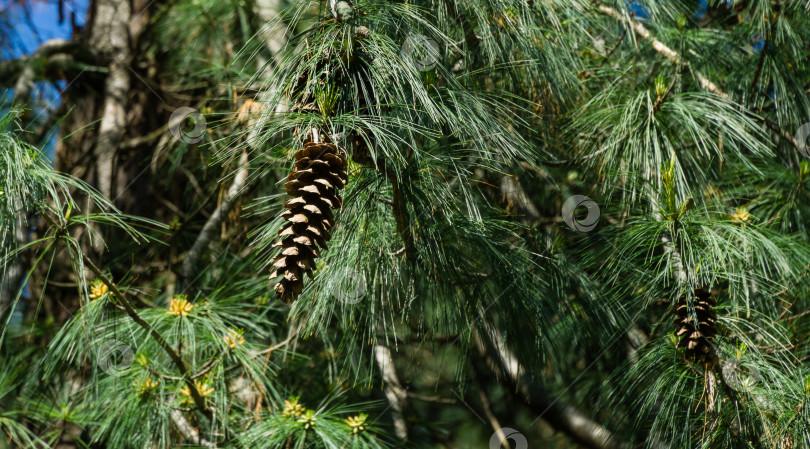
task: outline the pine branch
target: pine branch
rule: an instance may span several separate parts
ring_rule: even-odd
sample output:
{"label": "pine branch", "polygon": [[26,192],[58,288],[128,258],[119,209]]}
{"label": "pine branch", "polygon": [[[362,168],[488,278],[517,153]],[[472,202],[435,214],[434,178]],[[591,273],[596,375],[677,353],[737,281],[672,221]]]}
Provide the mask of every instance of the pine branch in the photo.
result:
{"label": "pine branch", "polygon": [[83,254],[83,261],[94,274],[99,279],[112,291],[114,295],[121,303],[125,311],[133,321],[147,331],[150,335],[169,356],[173,363],[181,374],[185,383],[189,389],[190,395],[199,411],[209,419],[213,416],[205,405],[205,401],[194,383],[187,367],[181,357],[159,332],[155,329],[139,315],[130,301],[127,296],[122,293],[87,256]]}
{"label": "pine branch", "polygon": [[[681,63],[681,57],[678,53],[653,36],[645,26],[629,17],[621,14],[612,7],[605,5],[598,5],[598,10],[602,13],[613,17],[619,20],[626,26],[631,27],[638,36],[651,42],[653,49],[661,54],[674,63]],[[728,98],[727,94],[713,82],[698,72],[692,71],[695,77],[703,88],[715,94],[724,98]]]}
{"label": "pine branch", "polygon": [[[12,262],[7,265],[2,266],[3,270],[0,273],[0,319],[4,318],[18,296],[22,294],[23,287],[22,283],[29,260],[29,255],[25,252],[13,258]],[[13,222],[11,239],[14,243],[15,248],[19,248],[26,244],[28,237],[26,232],[27,212],[25,208],[21,207],[11,218]],[[0,234],[5,237],[5,231]]]}
{"label": "pine branch", "polygon": [[676,61],[676,66],[674,72],[672,80],[662,95],[658,96],[653,106],[653,113],[658,112],[658,111],[663,103],[670,95],[675,85],[678,78],[680,63]]}
{"label": "pine branch", "polygon": [[[599,5],[598,8],[601,13],[614,17],[633,29],[638,36],[651,41],[653,49],[664,56],[671,61],[677,64],[681,62],[681,56],[676,52],[653,36],[643,25],[626,16],[623,16],[613,8],[605,5]],[[708,91],[726,99],[730,96],[713,82],[698,72],[691,70],[700,85]],[[804,148],[791,134],[783,129],[777,124],[766,118],[760,118],[766,125],[795,147],[800,150]]]}
{"label": "pine branch", "polygon": [[488,335],[489,345],[483,339],[478,330],[474,329],[475,340],[479,350],[479,355],[485,362],[487,366],[510,390],[519,391],[527,406],[544,418],[555,428],[567,434],[580,444],[593,449],[629,449],[630,445],[617,439],[612,432],[591,419],[572,406],[564,403],[558,398],[551,395],[544,389],[533,381],[517,358],[507,347],[499,331],[485,322]]}
{"label": "pine branch", "polygon": [[503,175],[500,180],[500,184],[501,192],[505,199],[512,205],[516,206],[521,210],[526,213],[533,223],[535,223],[542,219],[542,215],[522,186],[517,176],[509,175]]}
{"label": "pine branch", "polygon": [[628,360],[634,364],[638,362],[639,358],[639,350],[649,342],[649,338],[645,332],[637,325],[634,323],[626,333],[627,341]]}
{"label": "pine branch", "polygon": [[[363,166],[383,172],[392,185],[393,195],[393,200],[389,203],[392,205],[398,234],[402,240],[407,259],[415,262],[417,253],[411,228],[411,220],[402,191],[402,183],[408,181],[403,179],[387,166],[384,160],[379,159],[375,160],[371,157],[368,144],[364,138],[358,132],[353,136],[354,150],[352,157],[353,161]],[[370,137],[369,133],[364,133]]]}
{"label": "pine branch", "polygon": [[787,141],[797,149],[804,152],[805,145],[799,141],[792,135],[770,119],[764,118],[764,123],[775,132],[779,134],[781,138]]}
{"label": "pine branch", "polygon": [[456,404],[459,402],[454,399],[441,397],[437,395],[431,396],[426,396],[411,392],[407,392],[408,397],[417,401],[433,403],[444,404]]}
{"label": "pine branch", "polygon": [[[93,65],[97,63],[96,57],[87,48],[80,45],[77,41],[61,39],[52,39],[42,43],[31,55],[15,59],[0,61],[0,86],[21,85],[29,89],[35,81],[55,81],[73,77],[89,65]],[[15,96],[26,100],[28,96],[15,91]]]}
{"label": "pine branch", "polygon": [[266,25],[261,29],[260,34],[267,48],[274,58],[276,63],[281,65],[281,51],[287,43],[288,37],[288,32],[279,14],[282,6],[280,0],[257,0],[254,6],[254,10],[259,17]]}
{"label": "pine branch", "polygon": [[683,263],[683,259],[677,247],[677,242],[672,242],[666,235],[662,235],[660,239],[664,245],[664,251],[668,253],[672,262],[672,266],[676,274],[677,278],[680,282],[684,282],[688,281],[687,271],[685,269]]}
{"label": "pine branch", "polygon": [[[203,415],[212,419],[212,414],[205,405],[205,401],[193,381],[188,368],[180,356],[158,331],[154,328],[138,314],[128,296],[121,292],[118,288],[93,262],[86,254],[82,253],[82,261],[101,282],[106,285],[113,294],[115,298],[119,300],[124,310],[136,324],[143,328],[168,355],[182,376],[185,383],[196,406]],[[65,227],[58,224],[46,213],[42,212],[41,216],[45,218],[57,231],[57,235],[66,235],[67,231]]]}
{"label": "pine branch", "polygon": [[[627,33],[627,29],[623,28],[622,32],[618,40],[614,46],[609,50],[605,56],[600,62],[597,67],[602,67],[606,63],[619,47],[622,43],[626,37]],[[583,81],[588,79],[593,74],[594,70],[590,70],[581,77]]]}
{"label": "pine branch", "polygon": [[765,40],[762,50],[760,52],[760,56],[754,76],[748,90],[750,92],[754,92],[757,84],[761,75],[766,55],[770,40],[770,35]]}

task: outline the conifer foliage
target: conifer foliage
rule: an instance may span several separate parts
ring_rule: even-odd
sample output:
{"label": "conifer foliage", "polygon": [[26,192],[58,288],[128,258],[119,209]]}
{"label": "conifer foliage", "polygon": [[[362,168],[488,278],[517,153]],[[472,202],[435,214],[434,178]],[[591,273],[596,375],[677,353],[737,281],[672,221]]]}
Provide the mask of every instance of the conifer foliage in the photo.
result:
{"label": "conifer foliage", "polygon": [[[49,2],[18,0],[0,6],[0,91],[0,449],[212,448],[235,449],[541,448],[590,449],[810,449],[810,51],[809,0],[544,0],[80,0]],[[31,55],[18,55],[30,39],[14,34],[29,20],[49,20],[35,8],[72,8],[87,3],[87,19],[74,21],[70,39],[46,41]]]}

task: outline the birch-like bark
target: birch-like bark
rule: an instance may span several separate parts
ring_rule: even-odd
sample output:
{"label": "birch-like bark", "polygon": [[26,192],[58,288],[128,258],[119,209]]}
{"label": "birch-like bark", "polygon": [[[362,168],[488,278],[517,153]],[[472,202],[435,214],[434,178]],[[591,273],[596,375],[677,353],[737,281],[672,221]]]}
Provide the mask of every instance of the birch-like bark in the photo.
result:
{"label": "birch-like bark", "polygon": [[130,90],[130,65],[132,58],[130,47],[129,21],[132,14],[130,3],[125,0],[99,0],[95,11],[93,32],[90,38],[90,44],[108,63],[109,72],[104,85],[104,97],[97,141],[94,149],[97,186],[101,193],[107,197],[112,199],[116,152],[126,131],[126,117],[127,97]]}
{"label": "birch-like bark", "polygon": [[403,440],[407,440],[408,436],[408,429],[406,421],[404,417],[404,410],[407,399],[407,391],[402,387],[393,364],[392,354],[389,348],[381,344],[377,344],[374,349],[375,353],[375,359],[382,376],[384,392],[386,398],[389,403],[391,410],[395,433],[397,437]]}

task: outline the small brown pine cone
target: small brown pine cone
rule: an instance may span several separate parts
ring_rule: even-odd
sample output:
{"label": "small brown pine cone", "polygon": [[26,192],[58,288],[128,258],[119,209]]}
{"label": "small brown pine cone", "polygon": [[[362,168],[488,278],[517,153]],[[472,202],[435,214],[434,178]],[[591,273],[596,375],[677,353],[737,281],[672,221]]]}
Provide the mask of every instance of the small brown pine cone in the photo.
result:
{"label": "small brown pine cone", "polygon": [[677,343],[679,348],[686,348],[686,358],[700,362],[711,362],[716,358],[711,343],[716,333],[716,314],[714,310],[716,303],[715,299],[705,289],[697,288],[695,292],[695,301],[693,307],[694,313],[691,312],[685,294],[680,297],[677,305],[675,323],[678,327],[674,335],[681,340]]}
{"label": "small brown pine cone", "polygon": [[282,247],[282,252],[274,259],[271,279],[283,276],[274,286],[277,296],[285,302],[294,302],[303,289],[303,277],[305,273],[311,278],[320,249],[327,250],[327,243],[331,237],[329,230],[335,225],[332,209],[341,207],[342,200],[338,193],[348,182],[346,158],[333,143],[321,143],[307,142],[302,149],[295,153],[295,166],[293,171],[288,177],[284,187],[291,198],[285,204],[286,211],[281,215],[286,221],[279,232],[279,240],[274,246]]}

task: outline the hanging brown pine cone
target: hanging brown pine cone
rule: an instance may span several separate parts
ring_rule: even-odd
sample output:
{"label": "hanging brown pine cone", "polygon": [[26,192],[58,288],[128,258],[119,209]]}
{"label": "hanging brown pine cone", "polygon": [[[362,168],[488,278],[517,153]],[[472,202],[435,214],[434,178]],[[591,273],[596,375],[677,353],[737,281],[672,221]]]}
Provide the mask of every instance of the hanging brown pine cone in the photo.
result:
{"label": "hanging brown pine cone", "polygon": [[[715,357],[711,343],[716,333],[716,314],[714,310],[716,302],[713,296],[702,288],[696,288],[695,293],[694,310],[690,310],[685,293],[680,297],[676,310],[675,324],[679,326],[674,335],[681,339],[678,343],[678,348],[686,348],[686,358],[700,362],[711,362]],[[695,326],[695,317],[698,321]]]}
{"label": "hanging brown pine cone", "polygon": [[346,158],[333,143],[321,143],[307,142],[302,149],[295,153],[295,168],[288,178],[284,188],[291,197],[285,204],[286,211],[282,215],[286,222],[279,231],[279,240],[274,246],[282,247],[282,251],[273,262],[274,271],[270,275],[271,279],[284,275],[274,286],[278,298],[284,301],[293,302],[303,290],[303,277],[305,272],[311,279],[319,249],[327,249],[327,242],[331,237],[329,231],[334,225],[334,217],[331,209],[340,207],[342,203],[338,190],[343,188],[348,181]]}

